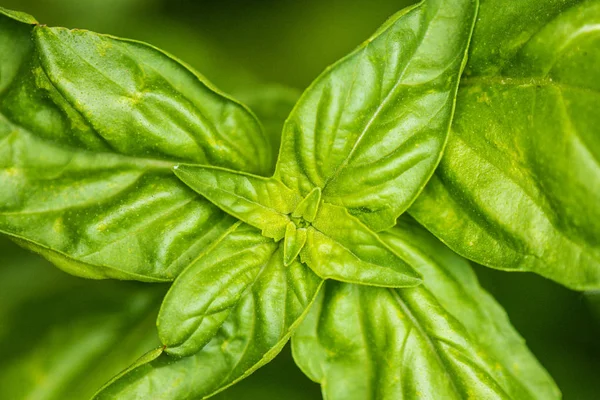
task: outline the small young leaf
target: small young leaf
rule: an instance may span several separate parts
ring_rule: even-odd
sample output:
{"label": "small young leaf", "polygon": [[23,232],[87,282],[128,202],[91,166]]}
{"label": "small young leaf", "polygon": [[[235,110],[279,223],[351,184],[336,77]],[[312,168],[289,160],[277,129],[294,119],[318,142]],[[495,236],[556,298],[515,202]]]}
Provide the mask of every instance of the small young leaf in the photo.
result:
{"label": "small young leaf", "polygon": [[429,0],[396,14],[358,49],[329,68],[305,91],[284,125],[282,145],[275,176],[304,197],[316,186],[322,189],[324,201],[345,207],[373,230],[379,231],[393,226],[397,217],[409,206],[428,180],[439,161],[447,136],[453,112],[455,96],[477,10],[477,0]]}
{"label": "small young leaf", "polygon": [[301,218],[308,222],[313,223],[317,214],[319,205],[321,198],[321,192],[320,188],[316,187],[300,202],[292,214],[292,218]]}
{"label": "small young leaf", "polygon": [[130,369],[101,390],[96,396],[96,400],[116,399],[120,400],[145,398],[162,399],[185,399],[206,398],[224,389],[249,375],[258,368],[272,360],[282,348],[316,296],[322,282],[310,269],[297,261],[288,266],[283,266],[281,250],[273,258],[273,262],[269,262],[253,285],[241,298],[210,342],[196,353],[188,357],[174,358],[166,353],[147,363]]}
{"label": "small young leaf", "polygon": [[419,274],[399,257],[380,240],[376,234],[371,231],[357,219],[349,215],[344,208],[328,204],[322,203],[312,226],[307,229],[307,241],[300,254],[302,262],[307,263],[322,279],[334,279],[345,282],[388,287],[407,287],[416,286],[421,283]]}
{"label": "small young leaf", "polygon": [[299,254],[307,240],[307,228],[296,228],[296,224],[290,221],[287,226],[284,241],[284,265],[287,266],[293,262]]}
{"label": "small young leaf", "polygon": [[178,165],[173,171],[184,183],[228,213],[253,226],[261,229],[265,236],[278,240],[284,237],[287,224],[291,221],[288,216],[295,208],[300,199],[295,193],[276,179],[245,174],[218,168],[187,165]]}
{"label": "small young leaf", "polygon": [[157,324],[160,338],[168,354],[176,356],[189,356],[199,351],[210,341],[246,292],[252,287],[263,271],[272,262],[282,262],[272,255],[279,246],[270,239],[263,236],[255,228],[245,224],[237,223],[221,240],[217,242],[196,261],[180,274],[165,297],[159,316]]}
{"label": "small young leaf", "polygon": [[150,46],[83,31],[69,31],[25,24],[12,13],[0,13],[0,111],[0,232],[9,235],[25,247],[40,253],[65,271],[88,278],[110,278],[156,281],[171,281],[207,246],[223,234],[235,221],[192,191],[172,175],[171,168],[181,161],[211,163],[257,172],[270,170],[269,147],[255,117],[239,104],[216,92],[199,76],[173,58]]}
{"label": "small young leaf", "polygon": [[292,338],[294,358],[301,368],[311,379],[322,383],[323,396],[328,399],[440,398],[449,399],[475,398],[488,399],[555,399],[561,397],[558,390],[548,375],[533,357],[512,327],[501,308],[479,286],[467,262],[450,251],[416,224],[407,222],[383,235],[390,245],[418,268],[425,278],[424,285],[417,288],[399,289],[374,288],[328,281],[311,310]]}
{"label": "small young leaf", "polygon": [[[26,13],[18,11],[10,10],[0,6],[0,13],[6,16],[15,21],[30,25],[35,25],[39,22],[32,16]],[[3,20],[3,23],[6,23],[8,21]],[[4,46],[1,48],[5,48]]]}
{"label": "small young leaf", "polygon": [[535,272],[574,289],[583,290],[600,288],[600,125],[600,71],[597,67],[600,62],[600,4],[594,1],[542,2],[531,0],[515,2],[508,8],[503,0],[487,0],[482,6],[480,21],[473,37],[472,56],[461,84],[452,132],[444,157],[434,177],[410,210],[412,215],[459,254],[486,266],[506,270]]}

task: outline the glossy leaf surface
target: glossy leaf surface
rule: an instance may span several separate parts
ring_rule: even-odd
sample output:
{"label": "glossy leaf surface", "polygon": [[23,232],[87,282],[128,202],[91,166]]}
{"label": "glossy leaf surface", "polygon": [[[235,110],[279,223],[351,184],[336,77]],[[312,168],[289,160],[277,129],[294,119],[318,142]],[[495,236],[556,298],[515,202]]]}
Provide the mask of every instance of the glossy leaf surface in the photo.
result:
{"label": "glossy leaf surface", "polygon": [[[3,7],[0,7],[0,14],[6,16],[15,21],[17,21],[25,24],[34,25],[38,24],[38,21],[32,16],[26,13],[14,10],[7,9]],[[6,42],[2,44],[7,44]]]}
{"label": "glossy leaf surface", "polygon": [[485,0],[481,6],[480,19],[474,34],[470,59],[458,94],[456,116],[445,155],[434,177],[409,212],[443,241],[460,254],[489,267],[517,271],[533,271],[576,290],[600,288],[600,115],[597,111],[600,100],[600,73],[597,67],[600,61],[600,3],[596,1],[520,1],[507,6],[502,0]]}
{"label": "glossy leaf surface", "polygon": [[259,173],[270,169],[269,146],[255,117],[239,104],[212,90],[204,80],[173,58],[148,45],[87,32],[27,25],[0,14],[0,44],[4,50],[0,61],[0,230],[70,273],[90,278],[111,278],[157,281],[171,280],[208,245],[236,222],[185,186],[171,172],[172,166],[181,161],[211,163]]}
{"label": "glossy leaf surface", "polygon": [[297,228],[293,222],[289,222],[286,228],[286,231],[284,239],[284,265],[288,265],[292,263],[296,258],[305,245],[307,238],[307,228]]}
{"label": "glossy leaf surface", "polygon": [[240,173],[224,169],[187,165],[178,165],[174,170],[175,174],[186,184],[226,212],[255,227],[261,229],[265,236],[278,240],[284,238],[286,226],[290,221],[289,215],[301,200],[297,194],[275,179]]}
{"label": "glossy leaf surface", "polygon": [[454,99],[477,9],[477,0],[430,0],[396,14],[359,48],[326,70],[305,92],[286,121],[276,176],[304,197],[315,187],[322,188],[324,201],[345,207],[376,232],[393,226],[397,217],[406,209],[423,187],[439,161],[446,139],[454,107]]}
{"label": "glossy leaf surface", "polygon": [[[274,180],[232,170],[266,175],[269,153],[255,118],[241,106],[216,92],[174,59],[147,45],[89,33],[37,27],[31,42],[28,26],[0,27],[0,37],[11,50],[8,62],[0,56],[0,162],[11,185],[0,190],[0,232],[4,215],[8,233],[70,271],[84,276],[169,280],[181,273],[163,306],[159,327],[165,347],[149,352],[100,391],[96,398],[204,398],[233,384],[273,358],[302,319],[325,278],[382,286],[417,286],[420,276],[409,265],[414,264],[427,280],[423,288],[395,290],[328,282],[311,318],[298,336],[300,351],[311,356],[298,358],[310,377],[323,382],[326,398],[472,397],[477,398],[556,398],[559,393],[548,376],[531,356],[497,304],[480,288],[467,264],[409,222],[383,235],[386,245],[373,232],[390,227],[420,191],[439,160],[452,114],[455,93],[478,2],[429,0],[393,17],[366,44],[326,72],[304,95],[286,127],[281,160]],[[183,163],[189,174],[178,177],[208,199],[203,199],[172,176],[172,165]],[[474,59],[485,59],[487,69],[499,57],[474,52]],[[238,223],[215,206],[263,231]],[[24,185],[15,177],[20,167],[28,176]],[[50,161],[38,154],[67,154]],[[219,167],[193,167],[190,163],[211,164]],[[158,218],[152,212],[164,205],[164,211]],[[186,214],[189,203],[199,207]],[[533,64],[543,58],[533,52]],[[514,59],[501,68],[513,68]],[[14,38],[17,29],[27,33]],[[10,207],[2,214],[4,200]]]}
{"label": "glossy leaf surface", "polygon": [[[284,256],[288,253],[283,263],[289,263],[299,252],[301,261],[305,263],[322,279],[336,279],[348,282],[391,287],[416,286],[420,283],[419,275],[407,264],[399,258],[378,239],[377,235],[344,208],[322,202],[319,188],[312,189],[303,200],[294,190],[288,188],[276,178],[266,178],[210,167],[180,165],[175,170],[176,175],[192,188],[227,212],[244,222],[262,230],[262,234],[277,241],[284,239]],[[290,223],[295,224],[295,230],[290,227]],[[298,231],[302,237],[296,238]]]}
{"label": "glossy leaf surface", "polygon": [[307,241],[300,254],[302,262],[306,263],[320,276],[325,279],[333,279],[346,282],[388,287],[407,287],[416,286],[421,283],[420,275],[408,264],[400,258],[371,231],[356,218],[350,216],[344,208],[325,203],[322,203],[311,227],[307,228]]}
{"label": "glossy leaf surface", "polygon": [[269,263],[277,263],[282,261],[273,255],[278,246],[272,240],[261,235],[259,231],[249,225],[237,223],[224,238],[218,241],[176,279],[164,300],[157,323],[160,337],[168,353],[175,356],[188,356],[194,354],[207,344],[230,314],[242,297],[255,283]]}
{"label": "glossy leaf surface", "polygon": [[314,299],[322,282],[310,269],[297,261],[288,266],[283,266],[283,252],[279,249],[250,288],[245,292],[210,342],[196,353],[188,357],[175,358],[163,353],[156,358],[135,366],[111,382],[96,395],[95,399],[133,399],[146,398],[170,400],[176,398],[186,399],[207,397],[246,377],[256,369],[272,360],[288,340],[292,332]]}
{"label": "glossy leaf surface", "polygon": [[400,226],[382,234],[386,241],[424,275],[424,285],[416,288],[396,289],[375,288],[328,281],[311,310],[292,338],[295,359],[304,372],[315,381],[321,382],[324,397],[331,400],[342,399],[425,398],[546,399],[559,398],[559,393],[551,379],[529,352],[521,339],[511,326],[503,310],[479,285],[467,262],[450,251],[420,227],[409,220],[401,219]]}
{"label": "glossy leaf surface", "polygon": [[242,106],[214,90],[194,72],[159,50],[145,44],[84,31],[73,31],[62,28],[35,27],[34,38],[41,66],[51,82],[68,103],[96,130],[96,138],[85,138],[95,144],[94,149],[111,149],[118,153],[141,157],[174,160],[225,166],[261,174],[270,168],[270,147],[256,118]]}
{"label": "glossy leaf surface", "polygon": [[319,208],[321,201],[321,192],[320,188],[316,187],[298,204],[292,214],[292,218],[300,218],[309,223],[313,223],[319,210]]}

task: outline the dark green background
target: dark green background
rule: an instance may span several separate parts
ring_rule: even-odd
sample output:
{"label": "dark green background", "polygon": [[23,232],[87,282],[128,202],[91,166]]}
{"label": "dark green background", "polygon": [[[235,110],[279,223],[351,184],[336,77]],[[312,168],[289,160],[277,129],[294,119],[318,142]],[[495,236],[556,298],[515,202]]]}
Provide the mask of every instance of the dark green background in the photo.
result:
{"label": "dark green background", "polygon": [[[389,16],[411,2],[406,0],[283,0],[243,1],[239,0],[205,1],[163,0],[0,0],[2,6],[31,13],[43,24],[87,29],[146,41],[170,52],[195,67],[221,88],[232,93],[251,90],[261,83],[277,83],[302,89],[322,70],[363,41]],[[477,271],[483,284],[505,307],[513,323],[525,338],[531,349],[553,376],[563,392],[565,399],[600,399],[600,293],[583,294],[570,291],[542,278],[530,274],[504,273],[477,266]],[[294,366],[287,348],[274,362],[260,370],[250,378],[221,395],[221,399],[320,399],[318,386],[305,378]],[[68,276],[4,240],[0,239],[0,277],[22,273],[24,282],[34,277],[36,285],[24,284],[25,291],[56,285],[74,286],[80,293],[99,292],[118,295],[130,283],[82,281]],[[13,281],[1,279],[0,284],[0,323],[5,324],[0,332],[10,336],[10,327],[3,315],[11,314],[9,296],[15,288],[7,287]],[[36,313],[19,312],[18,316],[24,326]],[[3,365],[6,351],[0,350],[0,370],[11,366]],[[47,325],[59,322],[48,318]],[[43,329],[37,327],[40,336],[44,334]]]}

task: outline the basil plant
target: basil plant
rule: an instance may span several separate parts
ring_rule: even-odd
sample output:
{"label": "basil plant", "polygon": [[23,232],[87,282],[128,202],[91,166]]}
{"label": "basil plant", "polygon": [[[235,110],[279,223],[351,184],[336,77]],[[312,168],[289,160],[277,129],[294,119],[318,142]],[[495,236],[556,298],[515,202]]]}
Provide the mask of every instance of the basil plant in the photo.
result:
{"label": "basil plant", "polygon": [[[217,394],[272,360],[290,340],[296,365],[312,380],[320,383],[325,399],[559,399],[560,391],[511,325],[503,309],[480,287],[469,261],[500,270],[534,272],[575,290],[600,290],[600,0],[425,0],[397,13],[352,52],[325,70],[282,116],[272,110],[285,108],[290,96],[255,96],[255,111],[223,93],[185,63],[148,44],[80,30],[49,27],[20,12],[0,8],[0,232],[70,274],[83,278],[146,281],[128,288],[127,296],[141,299],[131,321],[159,314],[155,323],[119,327],[120,338],[137,328],[138,360],[97,390],[94,399],[202,399]],[[22,398],[69,398],[69,385],[77,385],[77,375],[46,375],[30,380],[46,388]],[[97,363],[102,354],[64,346],[73,365]],[[81,335],[112,329],[108,318],[80,325]],[[123,361],[118,357],[103,361],[109,370]],[[1,398],[19,398],[5,386]],[[170,283],[165,296],[161,282]],[[104,299],[116,311],[115,300]]]}

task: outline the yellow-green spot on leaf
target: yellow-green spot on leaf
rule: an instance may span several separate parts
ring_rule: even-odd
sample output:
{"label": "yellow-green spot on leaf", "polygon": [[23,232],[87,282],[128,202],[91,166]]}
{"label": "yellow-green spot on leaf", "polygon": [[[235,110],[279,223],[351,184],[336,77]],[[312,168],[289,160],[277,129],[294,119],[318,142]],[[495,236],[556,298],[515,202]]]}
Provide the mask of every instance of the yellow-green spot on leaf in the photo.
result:
{"label": "yellow-green spot on leaf", "polygon": [[17,175],[19,172],[18,168],[14,167],[11,167],[4,170],[4,174],[9,177],[13,177]]}
{"label": "yellow-green spot on leaf", "polygon": [[64,231],[64,222],[62,217],[60,217],[55,220],[53,225],[52,227],[54,232],[59,233],[63,233]]}
{"label": "yellow-green spot on leaf", "polygon": [[100,232],[105,231],[107,228],[108,227],[107,224],[102,223],[97,226],[97,230]]}
{"label": "yellow-green spot on leaf", "polygon": [[487,93],[486,92],[482,92],[482,94],[477,97],[477,102],[481,103],[490,104],[490,99]]}

